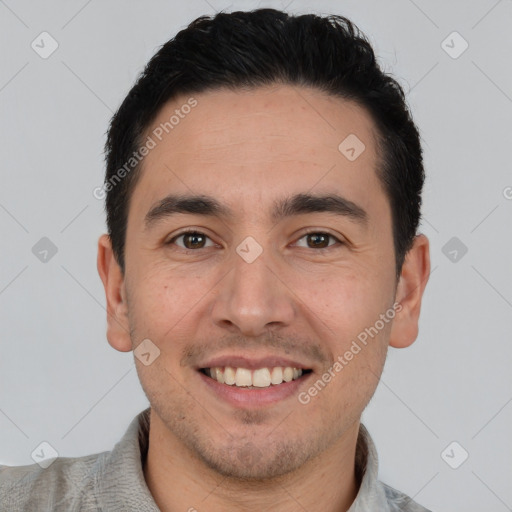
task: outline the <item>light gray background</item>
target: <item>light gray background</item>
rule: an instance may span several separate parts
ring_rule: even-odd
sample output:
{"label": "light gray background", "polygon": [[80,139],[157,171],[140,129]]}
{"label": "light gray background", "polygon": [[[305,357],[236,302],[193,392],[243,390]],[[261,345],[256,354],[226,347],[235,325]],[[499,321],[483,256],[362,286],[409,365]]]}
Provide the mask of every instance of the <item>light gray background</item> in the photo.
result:
{"label": "light gray background", "polygon": [[[295,13],[333,13],[347,15],[369,36],[385,69],[393,73],[404,87],[423,139],[427,174],[422,230],[430,239],[433,272],[425,294],[419,338],[409,350],[391,349],[381,383],[363,418],[376,443],[380,459],[380,478],[435,511],[512,511],[511,363],[512,359],[512,177],[510,157],[512,138],[512,1],[429,1],[422,0],[307,2],[301,0],[264,2],[223,0],[163,1],[61,1],[37,2],[0,0],[0,137],[2,151],[0,201],[1,250],[0,281],[1,348],[0,353],[0,463],[16,465],[32,463],[31,452],[44,440],[64,456],[78,456],[111,449],[135,414],[148,405],[137,378],[132,353],[118,353],[107,344],[104,292],[96,270],[96,242],[105,227],[102,203],[93,197],[92,190],[103,182],[103,148],[108,122],[149,58],[165,41],[199,15],[264,6],[283,8]],[[50,58],[42,59],[30,45],[45,30],[60,44]],[[440,454],[454,440],[470,455],[458,469],[452,469]],[[470,46],[457,59],[447,54],[441,43],[456,30]],[[32,253],[33,246],[44,236],[56,245],[58,252],[44,264]],[[463,257],[459,249],[456,262],[444,245],[455,236],[469,249]],[[455,36],[444,42],[457,54],[463,42]],[[451,464],[460,460],[461,448],[449,452]]]}

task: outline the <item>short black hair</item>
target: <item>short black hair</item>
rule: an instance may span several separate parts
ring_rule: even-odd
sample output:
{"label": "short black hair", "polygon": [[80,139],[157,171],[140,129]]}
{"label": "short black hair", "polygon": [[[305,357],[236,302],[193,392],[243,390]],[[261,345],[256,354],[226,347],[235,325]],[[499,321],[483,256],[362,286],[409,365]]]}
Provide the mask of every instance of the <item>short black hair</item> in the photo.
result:
{"label": "short black hair", "polygon": [[412,119],[402,88],[392,76],[380,69],[371,45],[355,24],[343,16],[293,15],[274,9],[258,9],[246,12],[240,11],[199,17],[162,46],[147,64],[110,122],[105,146],[106,166],[105,182],[107,225],[115,257],[123,272],[125,267],[124,248],[130,199],[140,174],[142,160],[132,158],[143,144],[145,133],[165,103],[177,97],[223,88],[237,89],[279,84],[307,86],[353,102],[368,111],[376,126],[379,161],[377,173],[390,202],[397,275],[399,275],[406,253],[412,246],[420,220],[421,194],[425,176],[419,133]]}

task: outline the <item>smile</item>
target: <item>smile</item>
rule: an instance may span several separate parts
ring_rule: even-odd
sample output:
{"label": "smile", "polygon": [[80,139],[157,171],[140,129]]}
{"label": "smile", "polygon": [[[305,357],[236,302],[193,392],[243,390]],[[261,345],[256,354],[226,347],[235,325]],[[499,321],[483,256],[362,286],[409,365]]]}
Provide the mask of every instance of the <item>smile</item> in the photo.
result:
{"label": "smile", "polygon": [[253,370],[241,367],[236,368],[227,366],[222,367],[203,368],[199,370],[208,377],[222,384],[233,386],[253,389],[258,388],[268,388],[272,386],[276,386],[299,379],[304,374],[310,373],[311,370],[297,368],[288,366],[284,367],[278,366],[269,368],[269,367],[258,368]]}

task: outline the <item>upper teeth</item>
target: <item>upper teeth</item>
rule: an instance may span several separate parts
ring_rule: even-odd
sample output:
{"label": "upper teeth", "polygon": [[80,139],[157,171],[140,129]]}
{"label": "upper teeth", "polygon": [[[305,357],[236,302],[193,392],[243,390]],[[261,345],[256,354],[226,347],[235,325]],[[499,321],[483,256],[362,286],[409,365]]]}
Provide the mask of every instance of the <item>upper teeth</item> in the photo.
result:
{"label": "upper teeth", "polygon": [[230,385],[235,385],[241,387],[248,387],[252,386],[261,388],[279,384],[283,382],[289,382],[300,377],[303,373],[302,369],[287,367],[262,368],[251,371],[245,368],[235,368],[227,366],[228,367],[213,367],[206,370],[206,374],[218,382]]}

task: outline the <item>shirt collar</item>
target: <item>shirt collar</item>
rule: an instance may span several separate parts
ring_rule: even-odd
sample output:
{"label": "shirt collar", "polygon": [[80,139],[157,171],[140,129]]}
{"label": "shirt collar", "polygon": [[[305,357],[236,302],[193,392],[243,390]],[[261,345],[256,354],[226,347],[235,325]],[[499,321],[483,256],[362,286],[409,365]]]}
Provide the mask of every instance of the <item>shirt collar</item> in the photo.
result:
{"label": "shirt collar", "polygon": [[386,512],[389,510],[388,501],[383,488],[378,479],[378,457],[376,449],[372,439],[366,427],[361,423],[360,425],[356,448],[355,473],[360,485],[356,498],[347,512],[365,512],[371,510],[378,510],[381,512]]}
{"label": "shirt collar", "polygon": [[[123,512],[127,510],[137,510],[143,512],[160,512],[144,480],[143,467],[149,446],[149,431],[150,407],[135,416],[123,437],[107,455],[104,459],[98,461],[100,466],[96,475],[95,485],[98,491],[100,509],[111,512]],[[356,449],[356,457],[355,466],[356,478],[360,485],[358,493],[348,512],[364,512],[370,510],[377,510],[384,512],[389,511],[388,502],[384,490],[378,479],[378,458],[375,446],[367,429],[360,423]]]}
{"label": "shirt collar", "polygon": [[96,486],[98,491],[100,509],[109,512],[124,512],[134,510],[145,512],[160,512],[145,482],[143,471],[143,465],[147,454],[149,442],[149,418],[150,408],[146,408],[133,419],[124,435],[104,460],[97,474]]}

